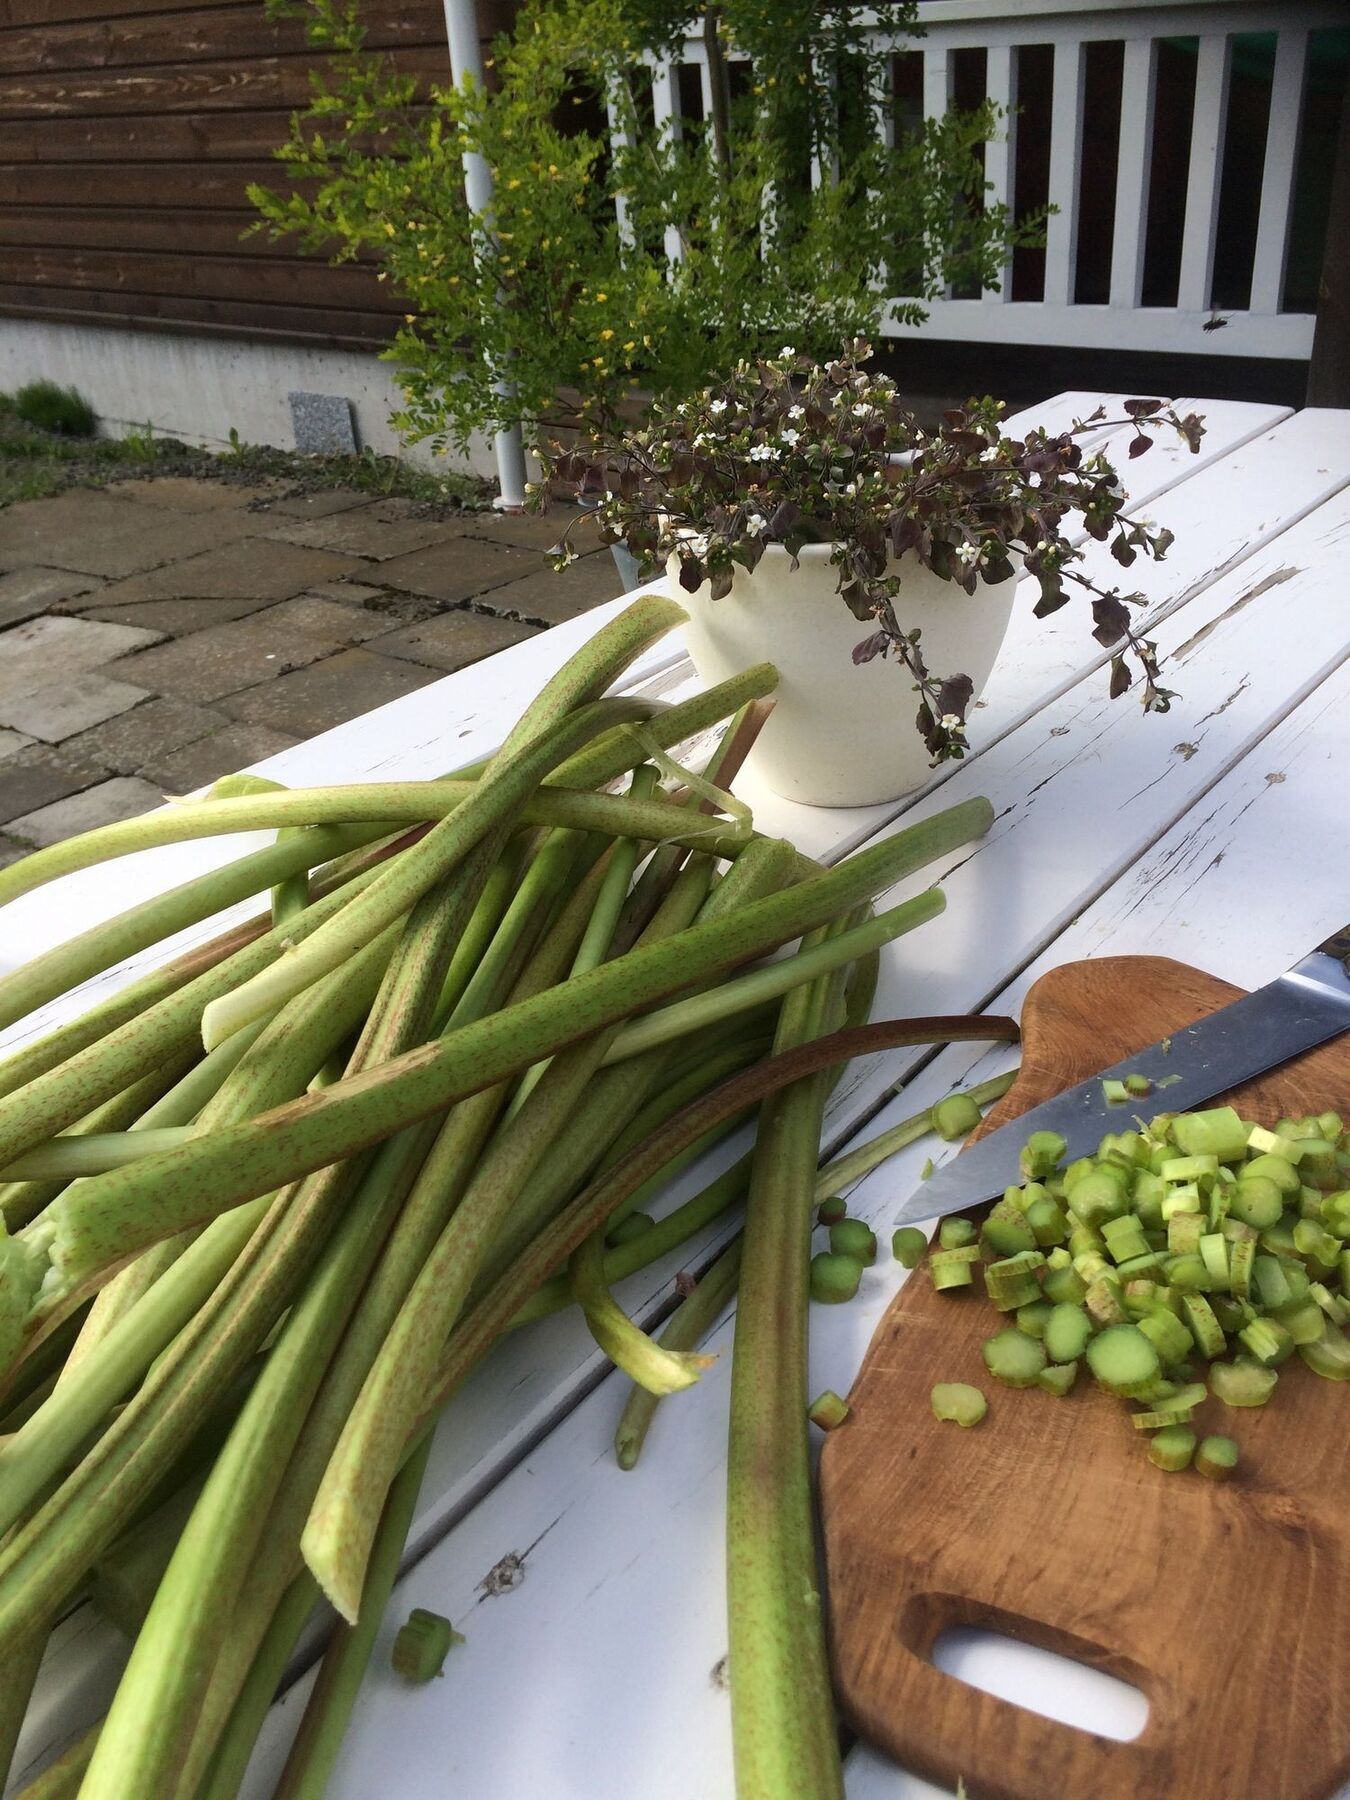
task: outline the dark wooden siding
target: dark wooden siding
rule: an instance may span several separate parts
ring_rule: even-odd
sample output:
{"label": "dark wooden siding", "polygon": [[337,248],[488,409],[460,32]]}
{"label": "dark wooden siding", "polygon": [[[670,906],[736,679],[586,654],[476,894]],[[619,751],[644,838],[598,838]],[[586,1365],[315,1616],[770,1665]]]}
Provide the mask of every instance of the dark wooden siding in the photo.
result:
{"label": "dark wooden siding", "polygon": [[[387,340],[404,303],[365,266],[336,267],[260,236],[241,236],[254,217],[246,198],[247,183],[282,177],[270,155],[285,139],[290,111],[305,104],[314,57],[299,22],[268,22],[260,0],[212,0],[189,6],[178,0],[0,0],[0,313],[94,323],[172,327],[354,347],[377,347]],[[364,0],[367,43],[429,83],[449,78],[441,0]],[[479,7],[485,33],[500,28],[513,8],[496,0]]]}

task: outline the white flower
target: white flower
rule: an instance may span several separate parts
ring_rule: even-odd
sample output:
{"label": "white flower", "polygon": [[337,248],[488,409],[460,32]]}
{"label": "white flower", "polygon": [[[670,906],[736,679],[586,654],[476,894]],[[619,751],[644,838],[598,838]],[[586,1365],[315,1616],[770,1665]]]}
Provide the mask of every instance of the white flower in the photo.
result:
{"label": "white flower", "polygon": [[799,442],[801,434],[796,430],[791,428],[787,428],[782,431],[781,436],[784,443],[791,447],[796,445]]}
{"label": "white flower", "polygon": [[843,492],[846,497],[855,497],[859,489],[856,481],[851,481],[844,487]]}
{"label": "white flower", "polygon": [[999,453],[999,447],[996,443],[988,446],[988,448],[981,454],[980,461],[986,463],[992,462],[998,459]]}
{"label": "white flower", "polygon": [[956,714],[948,713],[943,715],[940,721],[941,728],[949,731],[960,729],[962,722]]}
{"label": "white flower", "polygon": [[753,535],[760,535],[766,527],[766,521],[763,515],[757,512],[748,516],[745,522],[745,529]]}
{"label": "white flower", "polygon": [[790,419],[796,419],[804,416],[804,409],[800,404],[795,404],[788,409],[786,416]]}
{"label": "white flower", "polygon": [[852,406],[851,410],[854,416],[859,417],[867,417],[873,409],[870,404],[863,402],[858,402]]}
{"label": "white flower", "polygon": [[787,345],[780,350],[780,358],[790,358],[796,356],[795,346]]}
{"label": "white flower", "polygon": [[708,537],[701,535],[691,535],[687,540],[688,547],[695,555],[700,557],[706,554],[708,547]]}
{"label": "white flower", "polygon": [[956,550],[956,557],[967,569],[975,567],[980,561],[983,552],[979,545],[970,543],[964,543]]}
{"label": "white flower", "polygon": [[728,402],[724,400],[715,400],[710,403],[709,410],[715,415],[719,415],[728,409]]}
{"label": "white flower", "polygon": [[781,452],[775,447],[768,444],[761,444],[753,447],[749,452],[749,460],[760,462],[767,462],[779,459]]}

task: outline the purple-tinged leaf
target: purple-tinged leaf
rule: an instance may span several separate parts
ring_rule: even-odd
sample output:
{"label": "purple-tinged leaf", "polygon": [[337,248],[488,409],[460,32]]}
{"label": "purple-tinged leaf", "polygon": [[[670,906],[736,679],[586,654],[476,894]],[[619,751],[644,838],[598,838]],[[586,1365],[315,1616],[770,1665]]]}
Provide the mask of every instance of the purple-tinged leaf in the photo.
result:
{"label": "purple-tinged leaf", "polygon": [[879,655],[884,654],[888,640],[885,632],[879,631],[855,644],[852,653],[852,661],[856,666],[869,662]]}

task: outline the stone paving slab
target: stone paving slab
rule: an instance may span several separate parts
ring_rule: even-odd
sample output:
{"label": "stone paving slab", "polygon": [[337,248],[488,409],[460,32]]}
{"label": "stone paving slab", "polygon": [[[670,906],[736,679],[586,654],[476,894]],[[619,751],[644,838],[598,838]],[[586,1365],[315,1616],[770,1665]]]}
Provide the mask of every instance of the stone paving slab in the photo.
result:
{"label": "stone paving slab", "polygon": [[[55,499],[22,503],[0,511],[0,566],[12,568],[38,564],[116,580],[148,571],[168,562],[226,544],[254,529],[254,518],[246,512],[177,514],[96,493],[72,492]],[[51,507],[56,517],[27,509]]]}
{"label": "stone paving slab", "polygon": [[227,725],[219,712],[172,697],[154,697],[124,714],[70,740],[65,744],[66,753],[89,757],[119,775],[137,774],[154,759],[167,756]]}
{"label": "stone paving slab", "polygon": [[316,519],[369,503],[370,495],[352,489],[326,489],[280,499],[269,506],[269,512],[297,519]]}
{"label": "stone paving slab", "polygon": [[393,559],[436,543],[450,541],[467,535],[457,523],[408,516],[392,502],[374,502],[364,507],[348,509],[322,517],[302,520],[267,521],[267,537],[297,545],[351,554],[377,562]]}
{"label": "stone paving slab", "polygon": [[16,754],[20,751],[33,747],[35,740],[22,733],[0,728],[0,761]]}
{"label": "stone paving slab", "polygon": [[91,759],[73,754],[63,748],[36,746],[19,752],[0,762],[0,824],[6,824],[14,835],[26,835],[9,823],[99,783],[106,775],[106,769]]}
{"label": "stone paving slab", "polygon": [[94,622],[48,614],[19,625],[4,633],[4,655],[0,659],[0,699],[28,692],[49,684],[56,672],[66,679],[158,642],[156,633],[121,625]]}
{"label": "stone paving slab", "polygon": [[465,537],[390,560],[380,566],[381,580],[393,588],[452,602],[460,602],[479,597],[488,590],[538,570],[538,554],[505,545],[500,546]]}
{"label": "stone paving slab", "polygon": [[618,597],[624,590],[612,556],[580,558],[561,573],[547,567],[483,594],[476,603],[494,612],[553,625],[564,622],[601,603]]}
{"label": "stone paving slab", "polygon": [[380,654],[409,659],[448,672],[457,670],[536,634],[537,627],[519,621],[466,611],[453,610],[378,639]]}
{"label": "stone paving slab", "polygon": [[240,722],[227,726],[174,751],[151,757],[139,771],[146,779],[158,785],[166,795],[186,795],[208,786],[217,779],[292,747],[299,739],[264,726]]}
{"label": "stone paving slab", "polygon": [[53,604],[97,591],[102,585],[100,579],[51,568],[40,567],[19,569],[0,577],[0,630],[21,623],[44,612]]}
{"label": "stone paving slab", "polygon": [[[544,514],[527,512],[518,514],[485,511],[464,515],[467,535],[503,545],[534,550],[541,556],[559,542],[567,528],[577,516],[580,509],[567,505],[557,505]],[[580,556],[587,556],[607,547],[601,545],[596,529],[582,518],[571,532],[570,543]]]}
{"label": "stone paving slab", "polygon": [[365,606],[386,593],[385,589],[354,579],[317,584],[306,590],[306,594],[313,597],[351,606]]}
{"label": "stone paving slab", "polygon": [[155,693],[168,694],[204,704],[304,666],[377,633],[383,627],[366,613],[322,600],[293,600],[279,607],[159,645],[114,665],[115,673]]}
{"label": "stone paving slab", "polygon": [[131,777],[115,777],[12,820],[8,826],[8,832],[40,848],[96,827],[134,816],[161,804],[163,796],[150,783]]}
{"label": "stone paving slab", "polygon": [[364,649],[343,652],[309,667],[222,699],[219,709],[234,718],[268,726],[304,739],[400,697],[439,678],[443,672]]}
{"label": "stone paving slab", "polygon": [[[182,560],[109,587],[99,599],[104,607],[162,598],[246,599],[279,601],[290,597],[315,584],[356,572],[364,566],[352,557],[292,545],[258,536],[251,536],[195,555],[186,551]],[[254,515],[205,515],[208,521],[229,520],[255,532],[260,528]]]}
{"label": "stone paving slab", "polygon": [[149,506],[180,512],[210,512],[243,510],[259,502],[270,501],[287,492],[288,484],[279,479],[268,479],[260,483],[244,484],[185,476],[158,476],[118,482],[113,490],[114,498],[132,499]]}
{"label": "stone paving slab", "polygon": [[11,726],[49,744],[56,744],[125,713],[149,697],[146,692],[125,682],[107,677],[95,670],[26,692],[0,697],[0,725]]}
{"label": "stone paving slab", "polygon": [[135,625],[144,631],[157,631],[165,637],[187,637],[212,625],[228,625],[232,619],[242,619],[277,603],[269,593],[259,598],[236,595],[228,600],[134,600],[118,606],[104,605],[102,596],[63,607],[62,612],[76,612],[83,619],[105,619],[110,625]]}
{"label": "stone paving slab", "polygon": [[[14,502],[0,512],[0,556],[13,556],[16,547],[27,549],[43,535],[60,535],[79,526],[82,521],[92,527],[110,522],[125,522],[127,502],[121,501],[108,491],[72,490],[55,497]],[[36,563],[41,559],[30,557],[29,562]]]}

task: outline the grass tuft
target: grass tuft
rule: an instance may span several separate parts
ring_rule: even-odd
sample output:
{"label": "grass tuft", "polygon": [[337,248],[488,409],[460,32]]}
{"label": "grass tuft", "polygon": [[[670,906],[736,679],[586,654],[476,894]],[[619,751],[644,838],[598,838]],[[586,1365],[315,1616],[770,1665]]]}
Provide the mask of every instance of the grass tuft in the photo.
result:
{"label": "grass tuft", "polygon": [[50,379],[41,379],[29,383],[18,389],[12,397],[12,414],[24,423],[64,437],[89,438],[95,434],[97,421],[93,408],[73,387],[64,388]]}

